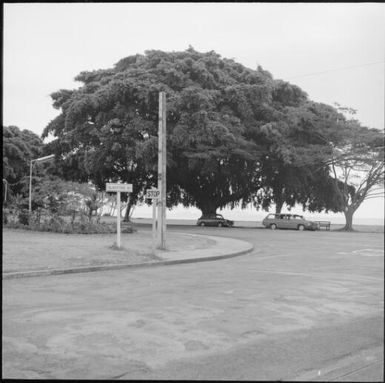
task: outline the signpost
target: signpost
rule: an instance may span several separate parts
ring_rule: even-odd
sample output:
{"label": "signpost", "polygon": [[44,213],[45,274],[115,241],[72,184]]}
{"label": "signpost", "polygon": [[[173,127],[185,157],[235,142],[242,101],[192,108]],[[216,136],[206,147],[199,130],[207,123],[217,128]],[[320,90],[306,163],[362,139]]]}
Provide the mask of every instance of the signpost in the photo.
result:
{"label": "signpost", "polygon": [[132,192],[132,184],[122,183],[106,183],[106,192]]}
{"label": "signpost", "polygon": [[158,200],[160,195],[160,191],[157,189],[147,189],[146,192],[146,198],[152,200],[152,204],[153,208],[152,211],[152,247],[153,253],[155,253],[156,239],[156,209]]}
{"label": "signpost", "polygon": [[147,189],[146,192],[146,198],[149,199],[155,199],[159,198],[160,194],[160,191],[157,189]]}
{"label": "signpost", "polygon": [[117,192],[117,248],[121,249],[120,248],[120,242],[121,244],[120,237],[121,233],[120,212],[121,192],[132,192],[132,184],[123,183],[106,183],[106,192]]}

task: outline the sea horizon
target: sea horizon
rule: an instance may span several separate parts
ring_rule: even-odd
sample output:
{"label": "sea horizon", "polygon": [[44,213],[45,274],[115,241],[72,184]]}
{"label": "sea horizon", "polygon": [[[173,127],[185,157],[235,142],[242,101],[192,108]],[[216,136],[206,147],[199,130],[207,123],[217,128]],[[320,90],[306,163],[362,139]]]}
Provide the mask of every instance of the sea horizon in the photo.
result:
{"label": "sea horizon", "polygon": [[[224,209],[222,210],[218,209],[216,213],[224,215],[224,218],[239,222],[261,222],[270,212],[258,211],[250,211],[250,209],[240,210],[242,209]],[[303,215],[306,219],[320,221],[329,221],[333,224],[340,225],[345,223],[345,218],[343,213],[314,213],[298,211],[298,209],[293,209],[290,211],[286,210],[282,210],[282,213],[295,214]],[[194,208],[187,208],[177,207],[171,210],[167,209],[166,212],[166,219],[173,220],[181,220],[186,221],[197,220],[201,215],[201,210]],[[353,225],[369,225],[384,226],[384,218],[380,217],[363,217],[358,215],[353,217]],[[134,219],[145,219],[152,218],[152,206],[139,206],[135,208],[131,217]],[[272,214],[274,211],[270,211]]]}

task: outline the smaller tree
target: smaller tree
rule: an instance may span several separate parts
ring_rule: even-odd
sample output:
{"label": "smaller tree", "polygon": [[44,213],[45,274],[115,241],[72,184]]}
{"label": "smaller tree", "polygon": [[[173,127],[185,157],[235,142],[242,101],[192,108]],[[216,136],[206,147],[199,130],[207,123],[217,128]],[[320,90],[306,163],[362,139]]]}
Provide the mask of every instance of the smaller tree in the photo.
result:
{"label": "smaller tree", "polygon": [[348,231],[353,231],[353,215],[365,200],[384,196],[384,153],[383,134],[376,130],[362,129],[357,129],[350,143],[341,148],[335,148],[333,156],[330,162],[330,166],[334,180],[334,189],[338,198],[346,220],[345,227],[341,230]]}
{"label": "smaller tree", "polygon": [[38,157],[42,154],[43,144],[42,140],[34,132],[27,130],[21,130],[15,126],[4,127],[3,128],[3,178],[7,183],[7,194],[10,196],[15,196],[18,194],[23,194],[26,192],[25,185],[29,181],[25,179],[29,176],[29,170],[30,160]]}

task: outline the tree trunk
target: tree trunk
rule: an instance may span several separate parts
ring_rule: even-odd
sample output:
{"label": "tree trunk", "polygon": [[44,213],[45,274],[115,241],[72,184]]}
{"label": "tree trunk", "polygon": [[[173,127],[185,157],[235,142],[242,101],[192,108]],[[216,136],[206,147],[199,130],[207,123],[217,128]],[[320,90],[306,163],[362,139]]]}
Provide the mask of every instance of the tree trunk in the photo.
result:
{"label": "tree trunk", "polygon": [[74,209],[72,210],[71,219],[71,224],[73,224],[76,218],[76,210]]}
{"label": "tree trunk", "polygon": [[132,203],[128,202],[127,205],[124,218],[123,221],[126,222],[130,222],[130,216],[132,211],[133,205]]}
{"label": "tree trunk", "polygon": [[343,231],[354,231],[353,226],[353,217],[355,210],[351,209],[348,208],[348,209],[344,211],[345,218],[346,222],[344,227],[340,230]]}
{"label": "tree trunk", "polygon": [[198,208],[202,211],[202,215],[209,215],[216,214],[217,207],[216,207],[212,205],[207,205],[203,206],[198,206]]}
{"label": "tree trunk", "polygon": [[280,214],[283,206],[283,201],[282,199],[278,199],[276,202],[275,212],[276,214]]}
{"label": "tree trunk", "polygon": [[109,215],[111,216],[115,215],[114,214],[115,209],[116,201],[115,199],[112,199],[110,207],[110,210]]}

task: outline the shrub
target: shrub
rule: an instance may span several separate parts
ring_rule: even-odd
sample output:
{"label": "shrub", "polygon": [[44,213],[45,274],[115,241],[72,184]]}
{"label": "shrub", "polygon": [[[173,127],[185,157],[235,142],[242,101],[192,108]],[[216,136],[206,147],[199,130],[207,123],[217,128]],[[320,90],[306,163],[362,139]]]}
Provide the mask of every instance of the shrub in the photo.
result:
{"label": "shrub", "polygon": [[63,218],[60,217],[56,215],[54,215],[47,221],[49,222],[45,221],[45,224],[49,223],[47,227],[48,231],[59,232],[63,232],[64,229],[67,224],[66,223]]}
{"label": "shrub", "polygon": [[[122,226],[121,227],[121,231],[124,233],[132,233],[134,231],[133,224],[130,222],[123,222]],[[115,228],[115,233],[116,231],[116,226]]]}
{"label": "shrub", "polygon": [[29,223],[29,211],[24,209],[23,209],[19,211],[18,216],[18,220],[20,224],[24,225],[28,225]]}
{"label": "shrub", "polygon": [[[116,223],[98,223],[86,220],[83,220],[79,222],[67,222],[62,218],[60,216],[54,215],[41,222],[31,219],[29,223],[22,223],[20,220],[16,222],[14,221],[9,221],[4,226],[8,228],[29,230],[47,232],[52,232],[70,234],[103,234],[116,233],[117,228]],[[122,233],[132,233],[135,231],[133,227],[132,223],[124,223],[121,227]]]}
{"label": "shrub", "polygon": [[8,217],[9,211],[7,209],[3,208],[2,211],[2,222],[3,224],[7,224],[8,222]]}
{"label": "shrub", "polygon": [[32,230],[31,229],[28,225],[25,225],[17,221],[10,221],[3,227],[14,229]]}

